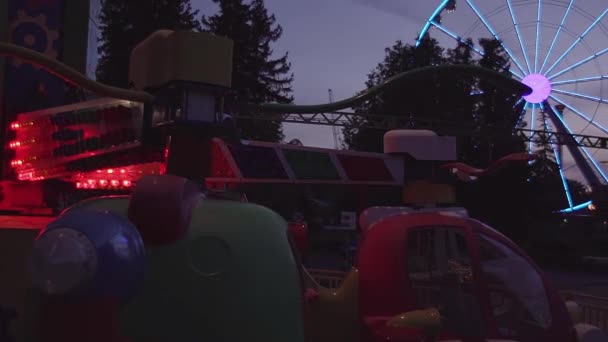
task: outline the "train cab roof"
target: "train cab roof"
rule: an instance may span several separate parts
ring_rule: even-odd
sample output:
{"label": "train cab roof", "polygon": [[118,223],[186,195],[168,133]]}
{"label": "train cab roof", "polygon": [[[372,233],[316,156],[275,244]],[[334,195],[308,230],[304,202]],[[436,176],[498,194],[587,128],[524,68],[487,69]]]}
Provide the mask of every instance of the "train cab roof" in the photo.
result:
{"label": "train cab roof", "polygon": [[469,217],[468,212],[465,208],[457,207],[429,207],[425,208],[405,207],[374,206],[376,207],[371,207],[365,210],[360,214],[359,223],[362,231],[365,231],[369,229],[376,223],[390,217],[426,213],[432,213],[444,216],[448,216],[465,218]]}
{"label": "train cab roof", "polygon": [[498,231],[468,216],[464,208],[396,208],[376,207],[366,210],[360,217],[362,235],[357,262],[360,280],[360,309],[363,316],[369,318],[370,322],[379,317],[389,317],[413,310],[435,307],[445,310],[448,318],[446,329],[457,336],[462,333],[495,338],[507,338],[520,337],[526,340],[559,340],[552,337],[568,335],[569,323],[567,313],[556,290],[551,287],[540,270],[518,246]]}

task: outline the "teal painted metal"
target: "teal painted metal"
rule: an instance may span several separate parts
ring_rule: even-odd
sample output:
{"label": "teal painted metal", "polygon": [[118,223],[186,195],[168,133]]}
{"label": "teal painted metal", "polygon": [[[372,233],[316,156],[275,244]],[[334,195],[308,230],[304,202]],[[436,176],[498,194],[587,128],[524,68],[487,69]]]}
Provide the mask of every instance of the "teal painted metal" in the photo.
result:
{"label": "teal painted metal", "polygon": [[330,181],[335,180],[340,180],[339,174],[335,166],[332,161],[328,152],[324,152],[293,149],[283,149],[283,153],[297,180],[326,180]]}

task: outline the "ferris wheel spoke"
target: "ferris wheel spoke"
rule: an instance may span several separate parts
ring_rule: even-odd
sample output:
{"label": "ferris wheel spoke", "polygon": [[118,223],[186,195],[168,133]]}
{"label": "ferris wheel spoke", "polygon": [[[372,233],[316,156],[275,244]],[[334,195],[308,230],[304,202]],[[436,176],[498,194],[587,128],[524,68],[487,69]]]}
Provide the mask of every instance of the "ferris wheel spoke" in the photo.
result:
{"label": "ferris wheel spoke", "polygon": [[605,54],[608,53],[608,48],[594,54],[575,63],[568,67],[567,67],[560,71],[548,77],[546,77],[550,80],[551,80],[564,74],[570,71],[591,61],[596,58]]}
{"label": "ferris wheel spoke", "polygon": [[463,44],[470,47],[472,50],[481,56],[485,55],[483,51],[476,47],[472,44],[470,44],[459,36],[449,30],[442,25],[438,23],[435,21],[431,21],[431,25],[435,27],[450,37]]}
{"label": "ferris wheel spoke", "polygon": [[575,206],[571,208],[563,209],[565,210],[560,210],[560,213],[570,213],[588,208],[588,206],[592,204],[592,201],[588,201],[588,202],[583,203]]}
{"label": "ferris wheel spoke", "polygon": [[511,2],[511,0],[507,0],[507,3],[511,17],[516,33],[526,65],[527,66],[528,74],[532,73],[532,69],[530,68],[530,64],[526,50],[523,41],[521,33],[519,28],[519,24],[516,18]]}
{"label": "ferris wheel spoke", "polygon": [[487,29],[492,35],[501,45],[510,58],[515,64],[522,74],[526,75],[527,73],[522,66],[518,59],[514,55],[511,51],[502,41],[499,37],[496,32],[493,28],[473,3],[472,0],[466,0],[467,3]]}
{"label": "ferris wheel spoke", "polygon": [[[536,104],[532,104],[531,112],[530,129],[532,131],[536,130],[535,129],[535,120]],[[529,143],[528,152],[531,153],[533,152],[533,143],[532,138],[531,141]]]}
{"label": "ferris wheel spoke", "polygon": [[443,0],[441,4],[440,4],[429,18],[425,24],[421,32],[420,33],[415,45],[415,47],[418,47],[421,43],[424,37],[427,33],[430,28],[432,23],[437,17],[445,8],[448,4],[450,0]]}
{"label": "ferris wheel spoke", "polygon": [[556,33],[553,39],[549,49],[541,67],[539,73],[543,74],[543,70],[549,58],[556,43],[563,28],[569,13],[573,5],[575,0],[571,0],[563,17]]}
{"label": "ferris wheel spoke", "polygon": [[579,98],[603,103],[608,103],[608,99],[592,96],[575,92],[567,91],[559,89],[553,89],[554,92]]}
{"label": "ferris wheel spoke", "polygon": [[605,133],[608,133],[608,129],[597,123],[586,115],[581,111],[562,99],[554,95],[550,95],[551,98],[557,102],[560,103],[572,111],[578,116],[585,120]]}
{"label": "ferris wheel spoke", "polygon": [[572,44],[554,63],[546,72],[547,75],[567,56],[585,37],[595,26],[599,24],[602,19],[608,14],[608,7],[602,14],[595,19],[592,23]]}
{"label": "ferris wheel spoke", "polygon": [[538,64],[539,46],[541,33],[541,29],[542,7],[542,0],[538,0],[537,22],[536,34],[536,38],[534,68],[534,73],[537,73],[538,69]]}
{"label": "ferris wheel spoke", "polygon": [[[553,139],[551,139],[550,143],[552,150],[554,156],[557,164],[560,175],[567,200],[570,209],[574,207],[574,205],[569,186],[564,170],[563,165],[559,151]],[[547,118],[545,116],[543,120],[544,129],[550,134],[553,132],[547,122]],[[545,111],[544,110],[543,105],[541,102],[541,110]]]}
{"label": "ferris wheel spoke", "polygon": [[[528,108],[530,104],[529,102],[526,102],[523,107],[516,123],[515,128],[520,128],[521,126],[521,124],[524,118]],[[522,99],[523,101],[523,98]]]}
{"label": "ferris wheel spoke", "polygon": [[[431,25],[439,30],[448,36],[461,43],[469,47],[476,53],[481,56],[485,56],[485,53],[475,46],[471,44],[453,32],[449,30],[444,26],[440,24],[435,21],[431,21]],[[509,68],[509,72],[514,76],[521,80],[523,76],[515,71],[514,71]]]}
{"label": "ferris wheel spoke", "polygon": [[[586,147],[580,147],[580,148],[598,172],[607,183],[608,181],[608,176],[603,169],[591,154]],[[565,102],[556,97],[551,94],[551,98],[557,102],[565,106],[577,114],[580,115],[578,111]],[[572,130],[566,122],[559,115],[555,115],[558,119],[563,125],[569,134],[574,134]],[[553,109],[554,113],[558,113],[556,109]],[[586,118],[585,114],[582,116]]]}
{"label": "ferris wheel spoke", "polygon": [[600,76],[588,77],[583,78],[573,79],[558,81],[551,82],[552,86],[558,85],[562,85],[578,83],[582,83],[596,81],[600,81],[606,79],[608,79],[608,75],[604,75]]}

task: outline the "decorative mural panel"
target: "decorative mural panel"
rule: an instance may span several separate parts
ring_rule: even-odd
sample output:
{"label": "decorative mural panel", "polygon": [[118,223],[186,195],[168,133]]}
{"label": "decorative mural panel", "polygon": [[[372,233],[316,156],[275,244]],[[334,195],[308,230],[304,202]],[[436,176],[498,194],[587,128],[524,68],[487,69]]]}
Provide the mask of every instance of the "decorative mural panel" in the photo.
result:
{"label": "decorative mural panel", "polygon": [[223,152],[221,148],[220,143],[214,142],[212,146],[212,166],[211,177],[226,178],[234,178],[236,177],[235,173],[226,157]]}
{"label": "decorative mural panel", "polygon": [[[8,0],[8,29],[9,39],[11,43],[32,49],[54,59],[60,58],[62,45],[61,32],[64,0]],[[63,104],[64,91],[64,81],[37,67],[17,59],[11,59],[6,67],[6,79],[5,96],[8,113],[24,112],[41,108],[59,105]]]}
{"label": "decorative mural panel", "polygon": [[324,152],[311,151],[307,150],[283,149],[283,153],[286,159],[293,171],[297,180],[340,180],[340,176],[328,153]]}
{"label": "decorative mural panel", "polygon": [[[61,59],[62,49],[62,40],[64,0],[8,0],[7,12],[8,22],[8,39],[10,43],[32,49],[54,59]],[[4,91],[4,108],[0,108],[2,115],[0,119],[1,126],[5,127],[14,120],[16,114],[64,104],[65,90],[65,82],[37,66],[12,58],[5,64]],[[3,176],[11,176],[11,170],[8,164],[8,158],[3,158]],[[7,136],[3,130],[2,135],[2,141],[5,145],[13,137]],[[3,155],[11,154],[7,150]]]}
{"label": "decorative mural panel", "polygon": [[391,182],[396,181],[386,166],[383,158],[378,158],[362,156],[339,154],[338,158],[343,167],[348,178],[352,181],[372,181]]}
{"label": "decorative mural panel", "polygon": [[280,179],[284,180],[289,178],[288,177],[278,156],[273,148],[245,145],[229,145],[230,151],[244,178],[255,179]]}

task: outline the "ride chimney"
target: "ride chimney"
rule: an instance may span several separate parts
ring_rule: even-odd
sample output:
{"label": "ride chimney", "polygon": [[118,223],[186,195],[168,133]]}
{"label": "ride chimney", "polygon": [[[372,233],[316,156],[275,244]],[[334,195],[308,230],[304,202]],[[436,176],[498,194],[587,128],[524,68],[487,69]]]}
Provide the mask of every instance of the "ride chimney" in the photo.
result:
{"label": "ride chimney", "polygon": [[155,95],[155,102],[147,108],[144,121],[144,145],[158,147],[164,146],[168,147],[167,166],[167,173],[199,181],[210,175],[211,169],[211,154],[212,138],[217,137],[227,140],[236,140],[236,131],[234,127],[223,124],[223,98],[230,89],[232,74],[233,41],[207,33],[161,30],[154,33],[134,48],[131,54],[129,79],[133,88],[147,91]]}
{"label": "ride chimney", "polygon": [[456,137],[439,136],[434,132],[426,130],[394,130],[387,132],[384,136],[384,153],[399,156],[403,159],[404,185],[403,202],[409,205],[420,206],[435,206],[441,204],[451,204],[455,202],[455,194],[452,186],[448,185],[450,178],[449,170],[442,169],[441,165],[456,160]]}

